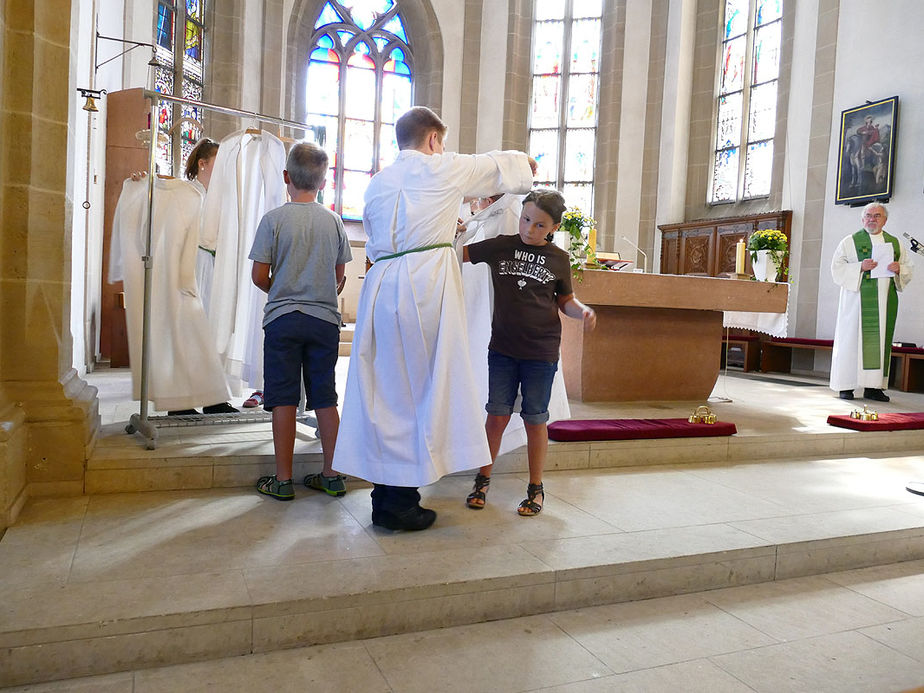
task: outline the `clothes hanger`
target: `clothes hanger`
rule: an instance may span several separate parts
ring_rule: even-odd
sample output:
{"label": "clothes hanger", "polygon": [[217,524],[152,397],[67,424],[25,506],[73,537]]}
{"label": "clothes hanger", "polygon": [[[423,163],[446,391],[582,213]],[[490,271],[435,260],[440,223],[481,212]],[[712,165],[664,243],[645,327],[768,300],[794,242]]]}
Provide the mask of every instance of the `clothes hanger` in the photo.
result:
{"label": "clothes hanger", "polygon": [[288,144],[294,144],[297,140],[290,137],[284,136],[282,133],[284,127],[280,124],[277,137],[281,142]]}
{"label": "clothes hanger", "polygon": [[245,134],[248,134],[258,136],[262,134],[262,130],[260,129],[258,121],[254,118],[252,119],[249,127],[245,130]]}
{"label": "clothes hanger", "polygon": [[167,131],[169,135],[173,135],[184,123],[188,123],[192,125],[200,130],[203,130],[203,126],[201,122],[193,118],[188,117],[184,117],[180,119]]}

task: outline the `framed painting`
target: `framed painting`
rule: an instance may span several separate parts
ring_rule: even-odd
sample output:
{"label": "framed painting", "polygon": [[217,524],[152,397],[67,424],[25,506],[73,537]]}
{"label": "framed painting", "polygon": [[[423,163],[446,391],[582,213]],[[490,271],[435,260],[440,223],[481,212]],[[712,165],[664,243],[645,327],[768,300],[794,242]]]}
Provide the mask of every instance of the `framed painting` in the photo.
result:
{"label": "framed painting", "polygon": [[835,203],[855,206],[874,201],[886,201],[891,197],[895,162],[894,157],[898,110],[898,95],[845,110],[841,113],[837,181]]}

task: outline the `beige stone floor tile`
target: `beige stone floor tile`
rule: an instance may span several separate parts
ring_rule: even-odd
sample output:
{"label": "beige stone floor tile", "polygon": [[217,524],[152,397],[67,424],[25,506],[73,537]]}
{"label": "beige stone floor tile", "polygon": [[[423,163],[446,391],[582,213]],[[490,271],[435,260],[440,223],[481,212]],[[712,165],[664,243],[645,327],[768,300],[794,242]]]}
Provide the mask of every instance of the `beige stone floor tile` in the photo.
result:
{"label": "beige stone floor tile", "polygon": [[80,679],[68,679],[61,681],[6,688],[2,689],[6,693],[134,693],[134,675],[131,671],[116,674],[88,677]]}
{"label": "beige stone floor tile", "polygon": [[[672,565],[691,564],[722,561],[730,551],[740,558],[774,555],[774,549],[752,535],[722,524],[561,539],[550,541],[526,541],[519,544],[556,571],[585,569],[586,576],[635,571],[643,568],[632,564],[645,561],[655,562],[664,559],[672,559]],[[643,566],[648,569],[660,567],[655,564]],[[689,561],[677,560],[689,556]]]}
{"label": "beige stone floor tile", "polygon": [[922,519],[902,510],[898,507],[880,507],[806,514],[727,523],[732,526],[752,534],[772,544],[778,544],[861,535],[920,527]]}
{"label": "beige stone floor tile", "polygon": [[804,457],[798,460],[721,466],[692,465],[688,470],[689,474],[717,484],[725,485],[742,493],[751,494],[785,508],[787,514],[799,514],[908,503],[910,495],[904,489],[907,478],[919,469],[924,477],[918,457],[904,457],[875,460],[865,457],[838,457],[815,459]]}
{"label": "beige stone floor tile", "polygon": [[836,584],[821,576],[815,576],[721,590],[704,594],[703,598],[761,631],[781,641],[796,640],[847,630],[886,623],[907,618],[907,614]]}
{"label": "beige stone floor tile", "polygon": [[921,685],[924,680],[924,665],[895,650],[859,633],[843,632],[741,652],[713,657],[712,661],[748,686],[761,693],[881,693],[888,691],[901,691]]}
{"label": "beige stone floor tile", "polygon": [[144,619],[143,630],[204,623],[213,623],[250,618],[250,598],[241,571],[226,571],[154,578],[126,579],[50,586],[39,584],[29,587],[0,585],[0,649],[11,646],[46,642],[49,638],[64,640],[137,632],[137,619]]}
{"label": "beige stone floor tile", "polygon": [[696,660],[613,675],[555,687],[535,689],[544,693],[647,693],[670,692],[697,693],[753,693],[753,689],[744,684],[706,659]]}
{"label": "beige stone floor tile", "polygon": [[298,649],[148,670],[136,672],[134,693],[198,693],[205,690],[216,691],[245,691],[249,693],[279,693],[283,691],[339,692],[387,693],[391,690],[386,680],[361,644],[343,644]]}
{"label": "beige stone floor tile", "polygon": [[386,553],[404,553],[464,547],[480,547],[498,544],[511,544],[523,541],[614,533],[620,530],[569,503],[563,503],[557,496],[552,474],[545,483],[549,494],[542,514],[534,518],[523,518],[517,514],[516,507],[526,496],[527,476],[516,474],[495,474],[487,496],[487,506],[481,510],[472,510],[466,506],[464,500],[471,491],[474,473],[443,478],[435,484],[421,489],[422,505],[437,511],[437,521],[431,529],[410,536],[406,533],[384,530],[371,525],[371,488],[360,488],[340,499],[358,522],[364,525]]}
{"label": "beige stone floor tile", "polygon": [[913,616],[924,616],[924,559],[888,565],[878,566],[830,574],[826,578],[851,590]]}
{"label": "beige stone floor tile", "polygon": [[554,494],[576,507],[598,518],[603,518],[614,527],[624,531],[635,531],[742,520],[779,515],[785,512],[778,504],[765,500],[757,493],[744,493],[732,487],[716,483],[676,469],[634,468],[630,470],[602,470],[591,473],[581,472],[547,474],[547,484]]}
{"label": "beige stone floor tile", "polygon": [[197,492],[180,497],[166,493],[126,494],[92,497],[75,557],[71,577],[75,581],[176,575],[204,572],[218,566],[225,570],[242,569],[266,565],[279,566],[380,554],[381,549],[341,506],[336,500],[300,487],[295,501],[283,503],[249,490]]}
{"label": "beige stone floor tile", "polygon": [[[405,594],[421,599],[484,589],[498,589],[554,582],[554,573],[533,556],[517,546],[499,545],[480,548],[461,548],[452,550],[359,558],[346,561],[322,562],[299,565],[254,567],[245,570],[244,575],[258,616],[297,611],[301,608],[334,608],[342,604],[357,605],[410,598]],[[280,607],[273,602],[284,601]]]}
{"label": "beige stone floor tile", "polygon": [[697,595],[687,595],[550,614],[550,619],[616,673],[643,669],[773,644],[779,641],[743,622]]}
{"label": "beige stone floor tile", "polygon": [[[924,665],[924,618],[920,617],[863,629],[859,632],[912,658]],[[921,680],[924,682],[924,675]]]}
{"label": "beige stone floor tile", "polygon": [[553,686],[610,674],[608,668],[545,617],[527,617],[505,621],[451,628],[423,633],[393,636],[366,641],[365,646],[378,667],[396,693],[471,691],[510,691],[535,689],[541,686]]}
{"label": "beige stone floor tile", "polygon": [[89,498],[84,496],[76,498],[34,500],[27,504],[14,525],[7,529],[0,544],[0,583],[6,588],[17,586],[27,587],[37,583],[63,584],[67,581]]}

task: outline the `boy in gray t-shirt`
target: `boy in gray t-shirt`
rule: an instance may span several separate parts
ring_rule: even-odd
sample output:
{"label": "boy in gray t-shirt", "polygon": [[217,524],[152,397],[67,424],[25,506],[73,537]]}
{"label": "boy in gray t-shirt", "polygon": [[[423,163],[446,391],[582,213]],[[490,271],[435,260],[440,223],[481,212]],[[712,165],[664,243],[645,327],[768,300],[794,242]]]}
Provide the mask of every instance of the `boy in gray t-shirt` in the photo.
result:
{"label": "boy in gray t-shirt", "polygon": [[307,407],[316,413],[324,460],[322,473],[305,476],[305,485],[338,497],[345,494],[344,478],[331,469],[339,422],[334,371],[338,355],[341,318],[336,297],[343,284],[345,265],[352,257],[341,218],[316,201],[319,188],[324,183],[328,166],[328,155],[316,145],[299,142],[290,151],[283,174],[291,202],[267,213],[260,222],[249,257],[253,261],[252,280],[257,287],[268,293],[263,322],[264,334],[264,408],[271,411],[276,468],[276,474],[258,479],[257,491],[281,500],[293,500],[292,473],[297,411],[303,379],[307,396]]}

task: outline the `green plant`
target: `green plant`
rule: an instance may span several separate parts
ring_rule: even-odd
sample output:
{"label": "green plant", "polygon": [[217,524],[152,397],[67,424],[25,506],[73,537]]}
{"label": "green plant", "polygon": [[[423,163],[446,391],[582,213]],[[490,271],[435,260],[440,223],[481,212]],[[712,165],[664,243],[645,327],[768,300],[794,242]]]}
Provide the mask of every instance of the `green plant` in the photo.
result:
{"label": "green plant", "polygon": [[777,229],[761,229],[752,233],[748,240],[747,246],[750,252],[752,264],[757,261],[757,251],[762,250],[770,251],[769,256],[775,268],[777,277],[782,271],[783,276],[788,275],[788,267],[784,269],[783,265],[788,249],[788,242],[784,233]]}
{"label": "green plant", "polygon": [[567,210],[562,216],[560,230],[568,233],[568,253],[573,276],[580,278],[582,270],[586,267],[603,267],[595,260],[595,249],[591,247],[589,241],[590,231],[596,228],[596,221],[591,217],[584,215],[578,206]]}

